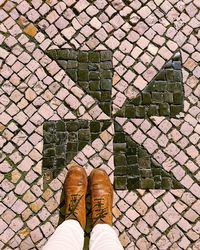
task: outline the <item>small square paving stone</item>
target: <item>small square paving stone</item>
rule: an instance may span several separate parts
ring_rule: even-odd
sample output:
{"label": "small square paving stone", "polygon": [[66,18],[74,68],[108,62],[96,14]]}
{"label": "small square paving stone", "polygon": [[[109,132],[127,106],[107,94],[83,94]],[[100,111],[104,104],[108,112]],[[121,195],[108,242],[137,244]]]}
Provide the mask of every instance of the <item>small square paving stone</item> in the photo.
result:
{"label": "small square paving stone", "polygon": [[54,228],[50,222],[46,222],[45,224],[41,226],[41,229],[45,236],[47,237],[51,235],[54,231]]}
{"label": "small square paving stone", "polygon": [[25,183],[22,179],[17,185],[14,191],[15,193],[19,195],[23,195],[29,188],[29,186],[26,182]]}
{"label": "small square paving stone", "polygon": [[24,202],[19,199],[14,203],[13,207],[12,205],[12,210],[18,214],[20,214],[24,211],[27,206]]}

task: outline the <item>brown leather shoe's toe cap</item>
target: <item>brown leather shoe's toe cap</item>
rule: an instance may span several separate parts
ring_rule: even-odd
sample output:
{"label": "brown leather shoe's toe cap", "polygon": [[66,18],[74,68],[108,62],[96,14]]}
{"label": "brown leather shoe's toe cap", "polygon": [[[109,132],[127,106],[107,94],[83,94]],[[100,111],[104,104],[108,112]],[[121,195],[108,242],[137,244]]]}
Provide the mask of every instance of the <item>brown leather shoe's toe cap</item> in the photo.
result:
{"label": "brown leather shoe's toe cap", "polygon": [[67,174],[64,184],[64,190],[66,194],[68,190],[68,188],[77,186],[78,187],[80,186],[85,187],[84,190],[86,189],[87,191],[87,176],[86,172],[84,168],[80,166],[74,166],[70,168]]}
{"label": "brown leather shoe's toe cap", "polygon": [[90,175],[90,186],[91,190],[96,188],[111,191],[113,190],[111,182],[108,175],[107,174],[104,170],[100,169],[96,169],[92,170],[92,171]]}

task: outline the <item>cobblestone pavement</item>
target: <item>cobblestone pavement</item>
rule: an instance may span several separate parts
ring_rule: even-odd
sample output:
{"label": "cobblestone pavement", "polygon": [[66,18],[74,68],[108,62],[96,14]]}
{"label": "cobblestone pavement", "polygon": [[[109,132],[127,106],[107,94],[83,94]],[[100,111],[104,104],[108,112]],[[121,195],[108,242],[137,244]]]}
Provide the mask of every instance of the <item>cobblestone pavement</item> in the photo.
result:
{"label": "cobblestone pavement", "polygon": [[[84,166],[88,174],[95,168],[101,167],[107,171],[116,188],[114,198],[113,217],[114,227],[125,249],[134,250],[177,250],[181,249],[200,250],[200,167],[200,86],[199,82],[200,72],[200,0],[194,0],[64,0],[32,0],[0,0],[0,150],[0,249],[41,249],[49,237],[63,218],[63,209],[62,186],[68,169],[74,162]],[[77,122],[80,127],[75,131],[71,131],[70,124],[73,128]],[[64,139],[63,150],[60,146]],[[89,226],[85,232],[89,234]]]}

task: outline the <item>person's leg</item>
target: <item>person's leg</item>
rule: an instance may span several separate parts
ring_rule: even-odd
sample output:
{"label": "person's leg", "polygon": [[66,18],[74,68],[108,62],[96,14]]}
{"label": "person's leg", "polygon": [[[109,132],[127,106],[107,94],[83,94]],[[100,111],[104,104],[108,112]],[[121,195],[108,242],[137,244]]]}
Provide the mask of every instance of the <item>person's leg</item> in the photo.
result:
{"label": "person's leg", "polygon": [[90,240],[89,250],[107,250],[109,249],[114,250],[122,250],[124,249],[121,244],[118,238],[116,233],[112,227],[110,225],[106,224],[97,224],[93,229],[91,233]]}
{"label": "person's leg", "polygon": [[84,230],[86,223],[86,203],[85,199],[87,191],[87,175],[85,171],[81,166],[75,166],[70,168],[67,174],[66,179],[64,185],[65,198],[66,210],[66,221],[61,224],[56,230],[47,243],[43,248],[43,250],[82,250],[84,242]]}
{"label": "person's leg", "polygon": [[90,250],[106,250],[110,249],[117,250],[124,250],[112,226],[112,214],[113,192],[113,188],[109,178],[105,171],[98,169],[96,169],[91,172],[90,177],[91,202],[92,214],[92,220],[93,228],[90,239]]}
{"label": "person's leg", "polygon": [[84,232],[78,221],[74,220],[67,220],[57,227],[57,228],[46,244],[42,249],[43,250],[81,250],[83,249],[84,241]]}

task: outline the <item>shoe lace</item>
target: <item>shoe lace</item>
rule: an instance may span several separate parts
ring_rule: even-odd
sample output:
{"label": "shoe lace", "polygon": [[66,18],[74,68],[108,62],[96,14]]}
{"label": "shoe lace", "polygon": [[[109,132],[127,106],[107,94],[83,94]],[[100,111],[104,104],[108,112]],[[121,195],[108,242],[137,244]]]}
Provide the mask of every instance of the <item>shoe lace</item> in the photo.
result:
{"label": "shoe lace", "polygon": [[77,194],[73,194],[72,193],[70,202],[68,206],[68,211],[69,211],[66,216],[67,217],[71,216],[72,215],[76,217],[77,218],[78,213],[77,213],[79,209],[79,206],[78,206],[81,199],[82,199],[83,195]]}
{"label": "shoe lace", "polygon": [[106,210],[106,208],[104,206],[104,198],[96,198],[95,200],[96,202],[94,206],[94,210],[96,213],[96,215],[93,220],[93,224],[94,224],[99,220],[103,222],[105,221],[103,220],[108,213]]}

